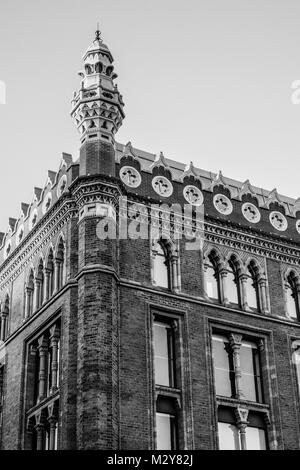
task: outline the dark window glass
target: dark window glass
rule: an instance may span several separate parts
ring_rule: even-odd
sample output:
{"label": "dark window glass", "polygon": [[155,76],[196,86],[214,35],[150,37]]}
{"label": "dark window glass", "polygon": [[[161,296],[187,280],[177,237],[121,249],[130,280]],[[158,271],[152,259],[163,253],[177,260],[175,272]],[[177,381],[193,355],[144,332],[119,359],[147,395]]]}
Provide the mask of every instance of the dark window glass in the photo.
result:
{"label": "dark window glass", "polygon": [[240,439],[238,427],[233,424],[229,423],[219,422],[218,425],[219,448],[221,450],[240,450]]}
{"label": "dark window glass", "polygon": [[242,345],[240,349],[240,364],[242,373],[241,382],[241,386],[244,397],[248,400],[258,402],[262,402],[262,393],[261,374],[260,367],[259,352],[256,344],[251,342],[243,341]]}
{"label": "dark window glass", "polygon": [[219,282],[218,273],[213,264],[209,259],[206,266],[205,276],[206,282],[206,290],[208,297],[219,300]]}
{"label": "dark window glass", "polygon": [[178,448],[178,441],[177,420],[176,413],[175,404],[173,400],[163,396],[159,396],[157,400],[156,425],[156,450],[174,450]]}
{"label": "dark window glass", "polygon": [[156,413],[157,443],[157,447],[156,445],[157,450],[172,450],[176,449],[176,419],[174,415],[163,413]]}
{"label": "dark window glass", "polygon": [[217,395],[231,397],[235,395],[234,370],[232,356],[227,338],[217,335],[213,335],[213,353],[214,369],[216,392]]}
{"label": "dark window glass", "polygon": [[240,304],[239,287],[239,283],[237,273],[237,269],[233,262],[231,262],[230,261],[228,270],[227,275],[225,278],[226,286],[226,290],[228,301],[231,303],[239,305]]}
{"label": "dark window glass", "polygon": [[154,357],[155,379],[155,383],[159,385],[171,386],[171,387],[175,386],[174,361],[174,336],[172,327],[169,324],[156,321],[154,324]]}

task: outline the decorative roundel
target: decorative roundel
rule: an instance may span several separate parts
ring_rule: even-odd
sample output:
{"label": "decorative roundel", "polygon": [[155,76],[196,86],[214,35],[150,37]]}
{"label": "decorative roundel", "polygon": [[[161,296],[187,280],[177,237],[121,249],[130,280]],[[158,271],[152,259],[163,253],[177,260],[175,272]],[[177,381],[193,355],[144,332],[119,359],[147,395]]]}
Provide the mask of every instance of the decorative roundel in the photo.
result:
{"label": "decorative roundel", "polygon": [[254,204],[247,202],[242,205],[242,213],[245,218],[250,222],[253,223],[257,223],[260,221],[261,217],[261,215],[258,209]]}
{"label": "decorative roundel", "polygon": [[171,182],[166,178],[162,176],[157,176],[153,178],[152,182],[152,186],[156,193],[163,197],[168,197],[172,195],[173,191],[173,186]]}
{"label": "decorative roundel", "polygon": [[16,245],[18,246],[22,240],[24,235],[24,225],[21,225],[18,229],[17,233],[16,234]]}
{"label": "decorative roundel", "polygon": [[49,209],[51,205],[52,200],[52,196],[49,192],[45,199],[43,203],[42,210],[43,214],[45,214]]}
{"label": "decorative roundel", "polygon": [[233,208],[232,204],[228,197],[223,194],[218,194],[214,196],[213,201],[214,206],[217,210],[219,212],[224,215],[228,215],[232,213]]}
{"label": "decorative roundel", "polygon": [[9,255],[11,251],[11,240],[8,240],[5,245],[4,248],[4,259],[6,259]]}
{"label": "decorative roundel", "polygon": [[66,189],[67,185],[67,177],[68,176],[64,175],[60,178],[57,189],[57,196],[59,197],[63,194]]}
{"label": "decorative roundel", "polygon": [[38,213],[37,209],[36,209],[32,212],[29,223],[29,228],[30,230],[35,226],[37,221]]}
{"label": "decorative roundel", "polygon": [[277,211],[274,211],[270,213],[269,218],[270,221],[274,228],[275,228],[280,231],[284,231],[286,230],[288,225],[287,220],[283,214]]}
{"label": "decorative roundel", "polygon": [[190,185],[188,185],[184,187],[183,192],[184,197],[186,201],[193,205],[198,206],[202,205],[203,201],[203,195],[201,191],[196,186]]}
{"label": "decorative roundel", "polygon": [[120,179],[128,186],[133,188],[137,188],[141,183],[141,176],[139,172],[133,167],[129,166],[124,166],[120,169],[119,176],[120,174]]}
{"label": "decorative roundel", "polygon": [[300,220],[299,218],[296,222],[296,229],[299,234],[300,234]]}

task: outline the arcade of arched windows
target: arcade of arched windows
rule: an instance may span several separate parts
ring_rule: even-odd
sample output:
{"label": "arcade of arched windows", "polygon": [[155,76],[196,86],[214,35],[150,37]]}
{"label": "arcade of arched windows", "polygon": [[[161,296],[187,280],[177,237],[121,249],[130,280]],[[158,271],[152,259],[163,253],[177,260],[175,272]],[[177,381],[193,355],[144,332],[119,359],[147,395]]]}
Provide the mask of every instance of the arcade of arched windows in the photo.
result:
{"label": "arcade of arched windows", "polygon": [[204,257],[205,290],[205,294],[207,298],[213,301],[218,302],[226,306],[230,306],[249,311],[264,313],[268,313],[269,307],[267,288],[267,280],[265,274],[257,260],[255,258],[242,262],[236,253],[229,254],[226,258],[220,255],[217,249],[213,248],[208,250]]}
{"label": "arcade of arched windows", "polygon": [[56,250],[50,247],[45,258],[40,257],[36,267],[31,267],[28,272],[25,288],[25,302],[24,315],[27,319],[57,292],[63,287],[65,280],[65,244],[62,237],[58,242]]}

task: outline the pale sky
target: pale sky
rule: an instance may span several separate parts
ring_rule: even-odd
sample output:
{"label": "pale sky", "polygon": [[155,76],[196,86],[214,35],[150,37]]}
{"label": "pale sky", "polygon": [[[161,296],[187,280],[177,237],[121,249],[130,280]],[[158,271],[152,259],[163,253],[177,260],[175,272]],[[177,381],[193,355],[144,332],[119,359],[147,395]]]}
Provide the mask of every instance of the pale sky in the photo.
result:
{"label": "pale sky", "polygon": [[242,181],[249,179],[252,184],[270,190],[277,187],[279,193],[296,198],[300,196],[299,178],[300,132],[300,105],[291,104],[291,82],[300,79],[300,0],[294,0],[85,0],[0,0],[0,78],[7,86],[6,105],[0,104],[0,153],[1,171],[0,194],[0,231],[7,231],[9,217],[19,218],[21,202],[32,202],[33,186],[44,187],[48,169],[57,171],[62,151],[72,153],[75,160],[78,156],[79,137],[70,116],[70,101],[74,90],[80,86],[77,72],[82,66],[81,57],[94,38],[94,32],[99,21],[103,39],[114,55],[118,86],[124,98],[126,117],[116,139],[122,143],[132,142],[133,146],[154,153],[162,150],[166,157],[186,163],[192,160],[195,166],[214,172],[221,170],[225,176]]}

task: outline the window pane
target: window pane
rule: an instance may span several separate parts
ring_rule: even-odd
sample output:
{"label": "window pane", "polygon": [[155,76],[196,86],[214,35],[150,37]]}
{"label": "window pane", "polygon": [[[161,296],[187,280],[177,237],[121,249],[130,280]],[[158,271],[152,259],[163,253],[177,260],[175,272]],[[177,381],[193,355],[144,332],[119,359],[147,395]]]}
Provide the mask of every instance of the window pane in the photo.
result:
{"label": "window pane", "polygon": [[247,302],[249,307],[254,309],[258,309],[257,300],[257,292],[252,278],[251,277],[247,277],[246,286],[247,298]]}
{"label": "window pane", "polygon": [[293,291],[291,287],[288,287],[287,292],[287,310],[290,317],[297,319],[297,311],[295,299],[293,295]]}
{"label": "window pane", "polygon": [[157,442],[156,446],[157,450],[171,450],[176,448],[175,443],[176,439],[175,432],[175,416],[163,413],[156,413],[156,422]]}
{"label": "window pane", "polygon": [[154,266],[153,273],[155,284],[162,287],[169,288],[169,281],[168,262],[166,258],[165,254],[160,244],[158,242],[157,247],[157,253],[155,254],[154,261]]}
{"label": "window pane", "polygon": [[227,275],[225,278],[226,286],[226,290],[228,301],[235,304],[239,304],[238,294],[237,285],[235,281],[235,276],[233,272],[234,271],[229,271],[228,273],[227,271]]}
{"label": "window pane", "polygon": [[157,322],[154,325],[154,345],[155,365],[154,363],[155,371],[155,383],[158,384],[168,386],[173,386],[173,365],[172,342],[172,330],[170,326],[166,324]]}
{"label": "window pane", "polygon": [[233,375],[233,371],[230,367],[229,357],[227,351],[228,343],[227,339],[220,336],[213,336],[213,355],[215,378],[216,394],[219,395],[231,397],[233,394],[232,385]]}
{"label": "window pane", "polygon": [[212,265],[208,265],[206,269],[205,275],[206,281],[206,290],[208,297],[215,299],[219,299],[218,287],[218,283],[217,279],[215,275],[215,270],[213,266]]}
{"label": "window pane", "polygon": [[266,444],[265,431],[262,429],[257,428],[253,427],[247,427],[246,430],[246,444],[247,450],[265,450],[266,448]]}
{"label": "window pane", "polygon": [[257,379],[260,373],[259,368],[256,372],[255,369],[254,358],[258,353],[256,344],[244,341],[240,349],[240,361],[242,374],[241,381],[241,388],[246,399],[252,401],[259,401],[260,394],[258,388],[260,386],[260,382]]}
{"label": "window pane", "polygon": [[222,450],[240,450],[240,445],[239,432],[237,427],[229,423],[225,423],[219,422],[218,425],[219,445],[219,449]]}

